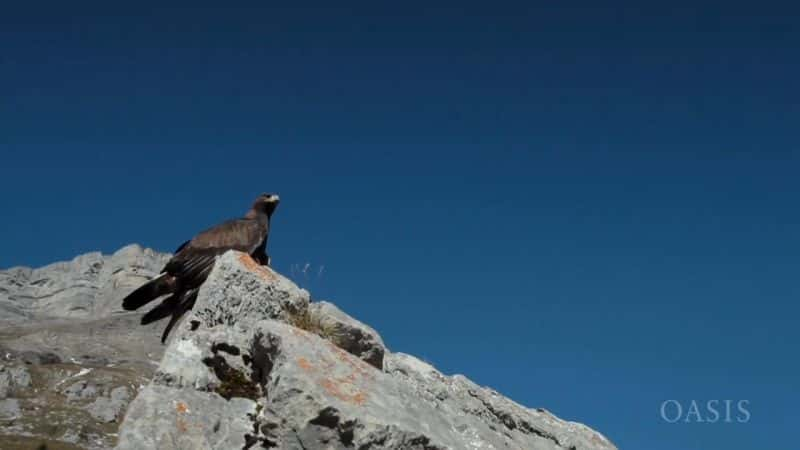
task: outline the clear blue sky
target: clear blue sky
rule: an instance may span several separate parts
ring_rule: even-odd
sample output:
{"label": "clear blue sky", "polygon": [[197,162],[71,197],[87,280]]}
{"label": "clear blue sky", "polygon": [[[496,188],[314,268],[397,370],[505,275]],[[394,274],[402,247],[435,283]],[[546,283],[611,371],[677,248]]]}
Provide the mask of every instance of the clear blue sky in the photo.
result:
{"label": "clear blue sky", "polygon": [[[419,355],[449,373],[463,373],[522,402],[595,427],[626,450],[751,450],[794,446],[800,398],[798,344],[800,225],[800,84],[800,8],[764,2],[674,2],[651,8],[640,2],[600,5],[596,2],[462,2],[433,7],[430,2],[367,2],[289,9],[260,2],[236,9],[190,2],[187,7],[62,3],[6,6],[0,16],[0,232],[3,237],[0,266],[39,265],[94,250],[110,252],[132,241],[167,252],[205,226],[240,215],[259,191],[277,191],[284,200],[276,213],[269,246],[276,268],[289,275],[293,264],[325,265],[323,276],[301,281],[318,298],[327,298],[379,330],[392,349]],[[749,423],[664,423],[658,412],[666,399],[704,402],[711,399],[750,400]]]}

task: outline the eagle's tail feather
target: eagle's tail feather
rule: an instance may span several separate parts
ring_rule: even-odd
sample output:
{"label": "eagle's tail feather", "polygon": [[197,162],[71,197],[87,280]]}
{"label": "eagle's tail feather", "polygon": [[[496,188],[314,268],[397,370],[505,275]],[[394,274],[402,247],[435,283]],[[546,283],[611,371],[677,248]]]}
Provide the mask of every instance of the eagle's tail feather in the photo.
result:
{"label": "eagle's tail feather", "polygon": [[170,315],[178,305],[178,295],[174,294],[165,299],[157,306],[145,314],[141,319],[141,325],[146,325],[164,318]]}
{"label": "eagle's tail feather", "polygon": [[150,281],[137,289],[127,296],[123,301],[123,308],[126,310],[135,310],[153,300],[163,295],[173,292],[175,288],[175,277],[165,273]]}
{"label": "eagle's tail feather", "polygon": [[164,344],[171,330],[177,323],[182,316],[194,306],[197,297],[198,289],[192,289],[182,296],[181,302],[172,309],[172,317],[166,327],[162,335],[161,341]]}

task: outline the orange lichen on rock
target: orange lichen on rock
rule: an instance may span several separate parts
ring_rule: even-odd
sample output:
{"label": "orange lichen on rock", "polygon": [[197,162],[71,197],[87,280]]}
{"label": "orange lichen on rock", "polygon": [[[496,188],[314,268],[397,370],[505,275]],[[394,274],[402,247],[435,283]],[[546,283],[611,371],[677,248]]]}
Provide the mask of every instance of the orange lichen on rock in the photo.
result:
{"label": "orange lichen on rock", "polygon": [[[362,405],[366,402],[367,396],[363,391],[355,389],[349,381],[341,379],[334,379],[326,378],[321,381],[321,384],[328,394],[337,398],[343,401],[357,405]],[[350,393],[345,391],[352,391]]]}
{"label": "orange lichen on rock", "polygon": [[339,361],[349,365],[351,369],[366,379],[374,379],[375,368],[359,358],[354,357],[353,355],[343,350],[337,346],[329,342],[327,343],[331,349],[336,355]]}
{"label": "orange lichen on rock", "polygon": [[239,261],[250,271],[255,273],[259,276],[268,280],[273,281],[275,280],[275,276],[272,271],[261,265],[256,262],[250,255],[243,253],[239,255]]}
{"label": "orange lichen on rock", "polygon": [[293,335],[303,338],[305,340],[310,340],[312,335],[311,333],[295,326],[293,326],[291,330],[290,330]]}
{"label": "orange lichen on rock", "polygon": [[[342,401],[357,405],[363,405],[367,399],[367,395],[359,385],[366,379],[371,381],[371,377],[365,377],[363,373],[358,370],[354,370],[347,375],[342,377],[331,377],[317,378],[317,382],[322,386],[327,394],[337,398]],[[306,357],[298,357],[296,360],[298,366],[307,373],[318,373],[322,375],[329,373],[338,365],[324,358],[315,364],[311,363]]]}
{"label": "orange lichen on rock", "polygon": [[314,370],[314,367],[306,358],[302,357],[298,357],[297,362],[298,364],[304,371],[309,372]]}
{"label": "orange lichen on rock", "polygon": [[179,414],[176,418],[176,427],[178,431],[184,433],[188,431],[188,425],[183,419],[182,415],[189,411],[188,405],[182,401],[178,401],[175,406],[176,412]]}

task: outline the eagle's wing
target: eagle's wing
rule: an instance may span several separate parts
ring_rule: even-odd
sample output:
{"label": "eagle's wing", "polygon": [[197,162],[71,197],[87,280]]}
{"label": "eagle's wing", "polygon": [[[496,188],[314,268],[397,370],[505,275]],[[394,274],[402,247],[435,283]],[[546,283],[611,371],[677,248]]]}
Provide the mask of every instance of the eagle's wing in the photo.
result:
{"label": "eagle's wing", "polygon": [[243,218],[239,219],[230,220],[202,232],[195,236],[182,250],[218,248],[233,249],[251,254],[262,242],[268,232],[268,222],[260,222],[259,220]]}
{"label": "eagle's wing", "polygon": [[253,219],[238,219],[228,221],[200,233],[191,240],[180,247],[178,251],[166,265],[163,271],[175,277],[179,282],[181,289],[189,289],[197,287],[206,279],[214,265],[215,258],[229,250],[235,250],[251,254],[261,245],[266,238],[268,225]]}

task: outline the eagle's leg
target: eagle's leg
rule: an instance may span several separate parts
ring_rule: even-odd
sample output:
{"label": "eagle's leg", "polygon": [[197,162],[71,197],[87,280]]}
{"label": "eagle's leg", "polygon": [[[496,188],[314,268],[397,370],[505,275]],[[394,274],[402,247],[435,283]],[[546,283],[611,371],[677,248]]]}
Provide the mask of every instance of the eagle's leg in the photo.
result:
{"label": "eagle's leg", "polygon": [[269,256],[263,248],[259,248],[252,254],[252,258],[262,266],[270,266],[271,261]]}

